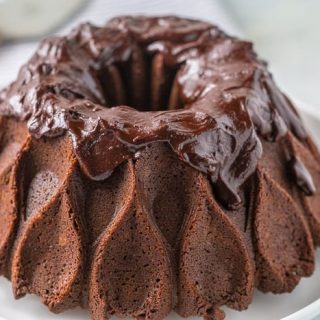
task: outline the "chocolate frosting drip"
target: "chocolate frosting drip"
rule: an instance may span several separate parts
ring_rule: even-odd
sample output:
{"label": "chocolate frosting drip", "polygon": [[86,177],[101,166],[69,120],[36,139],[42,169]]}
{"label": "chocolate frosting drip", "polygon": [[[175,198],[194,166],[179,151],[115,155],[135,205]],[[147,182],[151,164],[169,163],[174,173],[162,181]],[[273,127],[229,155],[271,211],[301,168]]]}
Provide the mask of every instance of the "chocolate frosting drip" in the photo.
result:
{"label": "chocolate frosting drip", "polygon": [[294,179],[296,183],[299,187],[305,194],[310,196],[315,194],[316,190],[312,177],[307,169],[301,160],[301,159],[293,155],[289,162],[290,168]]}
{"label": "chocolate frosting drip", "polygon": [[[301,140],[306,139],[306,133],[299,118],[290,102],[275,85],[263,62],[257,58],[250,43],[227,36],[216,27],[207,23],[174,17],[121,17],[112,20],[100,29],[89,24],[81,25],[66,37],[56,37],[45,40],[29,62],[21,68],[18,79],[0,94],[1,113],[27,121],[30,132],[37,137],[61,135],[66,131],[71,135],[76,155],[83,170],[92,179],[99,180],[107,178],[117,166],[128,159],[139,156],[139,150],[147,144],[157,141],[167,141],[182,161],[211,176],[217,194],[224,203],[233,206],[241,201],[237,190],[255,170],[262,151],[258,135],[273,142],[290,130]],[[128,65],[136,48],[140,48],[149,60],[159,52],[163,57],[165,66],[177,70],[176,81],[178,87],[179,109],[171,111],[141,112],[127,106],[111,107],[99,77],[103,69],[112,65]]]}

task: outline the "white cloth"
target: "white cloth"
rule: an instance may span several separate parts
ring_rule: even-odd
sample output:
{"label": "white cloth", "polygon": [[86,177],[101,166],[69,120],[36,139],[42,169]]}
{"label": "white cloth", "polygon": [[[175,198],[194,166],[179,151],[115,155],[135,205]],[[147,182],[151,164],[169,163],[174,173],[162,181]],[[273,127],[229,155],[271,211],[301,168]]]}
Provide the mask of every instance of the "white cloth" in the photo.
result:
{"label": "white cloth", "polygon": [[[121,0],[90,0],[84,7],[75,17],[57,31],[58,34],[64,34],[68,32],[79,23],[88,21],[98,25],[104,23],[109,19],[117,15],[145,14],[152,15],[160,15],[171,14],[203,19],[215,23],[228,32],[235,35],[239,34],[238,29],[232,21],[225,10],[223,5],[223,1],[215,0]],[[4,87],[15,78],[19,69],[28,59],[36,49],[40,39],[36,41],[29,42],[14,42],[0,45],[0,88]],[[19,22],[17,20],[17,28]]]}

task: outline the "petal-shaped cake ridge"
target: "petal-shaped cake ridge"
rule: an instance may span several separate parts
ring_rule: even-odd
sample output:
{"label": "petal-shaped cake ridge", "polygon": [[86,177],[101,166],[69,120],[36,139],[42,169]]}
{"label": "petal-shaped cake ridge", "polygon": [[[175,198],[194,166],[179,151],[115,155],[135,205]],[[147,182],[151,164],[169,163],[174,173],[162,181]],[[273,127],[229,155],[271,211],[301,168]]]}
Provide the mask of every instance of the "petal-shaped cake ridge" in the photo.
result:
{"label": "petal-shaped cake ridge", "polygon": [[100,71],[100,77],[99,77],[103,87],[108,89],[105,94],[106,102],[107,106],[118,105],[125,105],[127,100],[126,93],[123,80],[119,71],[117,67],[113,65],[108,65]]}
{"label": "petal-shaped cake ridge", "polygon": [[319,155],[313,153],[312,146],[303,144],[292,135],[290,133],[288,147],[289,151],[289,155],[302,162],[310,174],[315,185],[316,191],[315,195],[309,196],[302,192],[299,193],[303,206],[305,209],[305,214],[312,232],[313,238],[316,245],[320,245],[320,168]]}
{"label": "petal-shaped cake ridge", "polygon": [[271,177],[274,181],[285,189],[291,195],[297,190],[290,180],[289,174],[287,168],[287,163],[288,161],[286,153],[286,147],[288,143],[288,136],[285,136],[277,141],[273,142],[262,140],[262,146],[264,151],[262,157],[259,162],[259,167]]}
{"label": "petal-shaped cake ridge", "polygon": [[194,207],[187,221],[181,242],[180,255],[177,312],[184,317],[195,315],[209,317],[217,307],[226,304],[231,307],[240,310],[245,309],[251,303],[254,281],[254,271],[250,255],[243,237],[237,228],[212,197],[210,187],[207,180],[201,174],[197,181],[198,191],[192,199]]}
{"label": "petal-shaped cake ridge", "polygon": [[[198,192],[195,182],[199,173],[178,159],[178,158],[172,151],[168,144],[159,142],[146,147],[141,153],[135,164],[138,188],[143,191],[145,208],[152,216],[158,227],[172,249],[176,249],[179,244],[180,231],[184,223],[185,219],[191,211],[193,204],[190,200],[193,194]],[[153,165],[157,162],[157,166]]]}
{"label": "petal-shaped cake ridge", "polygon": [[264,291],[271,291],[276,293],[292,291],[302,277],[311,275],[314,269],[314,250],[311,233],[303,217],[294,201],[283,188],[272,179],[267,173],[260,169],[257,170],[257,195],[254,224],[255,240],[257,255],[256,261],[259,279],[258,288]]}
{"label": "petal-shaped cake ridge", "polygon": [[183,104],[180,99],[180,93],[179,76],[179,72],[177,72],[173,80],[172,86],[169,98],[168,104],[168,108],[169,110],[173,110],[177,108],[177,106],[182,105],[184,105]]}
{"label": "petal-shaped cake ridge", "polygon": [[168,81],[166,81],[166,76],[167,74],[165,68],[164,59],[164,55],[160,53],[157,53],[153,59],[151,69],[151,102],[152,110],[159,110],[162,105],[165,105],[164,100],[165,102],[165,98],[163,93],[164,91],[163,87],[167,85],[168,85]]}
{"label": "petal-shaped cake ridge", "polygon": [[17,177],[17,167],[21,157],[28,147],[30,139],[26,125],[6,118],[0,118],[0,204],[1,202],[0,211],[0,275],[4,274],[9,278],[9,273],[6,266],[10,257],[10,251],[15,236],[17,223],[19,219],[19,210],[17,202],[18,192],[17,184],[19,183]]}
{"label": "petal-shaped cake ridge", "polygon": [[85,268],[87,271],[84,275],[83,302],[84,307],[88,305],[88,285],[90,281],[90,276],[92,268],[92,263],[95,259],[95,254],[94,254],[99,243],[109,225],[118,212],[126,208],[131,201],[130,195],[133,195],[132,190],[130,193],[130,180],[132,173],[131,167],[125,164],[116,169],[110,178],[100,182],[94,182],[84,176],[82,184],[84,185],[85,193],[85,208],[84,221],[86,232],[86,240],[87,244],[86,249],[86,264]]}
{"label": "petal-shaped cake ridge", "polygon": [[[264,141],[262,142],[264,153],[262,158],[259,163],[260,168],[270,176],[278,185],[282,187],[295,203],[297,207],[296,208],[302,216],[304,216],[307,222],[307,226],[312,234],[315,244],[317,244],[318,234],[320,231],[320,222],[317,218],[317,206],[309,207],[305,202],[304,198],[309,198],[304,195],[296,183],[292,183],[293,178],[292,176],[296,174],[292,168],[293,160],[297,158],[299,159],[299,152],[292,147],[294,143],[301,147],[311,158],[316,159],[315,146],[310,146],[310,142],[306,141],[303,146],[290,132],[276,142],[270,142]],[[317,178],[314,183],[318,183]],[[312,163],[316,166],[314,168],[319,165]]]}
{"label": "petal-shaped cake ridge", "polygon": [[89,286],[89,302],[93,318],[101,320],[109,318],[113,314],[120,316],[128,316],[145,319],[162,319],[172,310],[172,279],[170,267],[170,260],[165,242],[158,228],[154,225],[152,217],[145,209],[143,190],[138,189],[136,183],[136,178],[133,165],[128,163],[130,175],[127,179],[127,196],[117,210],[111,222],[102,235],[95,251]]}
{"label": "petal-shaped cake ridge", "polygon": [[111,177],[103,181],[97,182],[84,178],[83,183],[85,187],[85,221],[89,247],[89,251],[94,250],[99,242],[102,235],[117,213],[125,207],[130,198],[130,193],[128,189],[130,186],[130,171],[127,164],[118,167]]}
{"label": "petal-shaped cake ridge", "polygon": [[171,109],[182,107],[182,104],[179,106],[177,101],[174,101],[174,96],[178,92],[174,93],[173,91],[177,90],[177,82],[175,87],[173,84],[174,80],[177,71],[177,67],[168,67],[165,63],[165,58],[163,53],[157,53],[152,60],[151,71],[151,87],[150,91],[151,95],[151,110],[161,110],[165,105],[170,106],[170,98],[172,95],[172,104]]}
{"label": "petal-shaped cake ridge", "polygon": [[81,285],[83,258],[81,221],[80,217],[82,208],[80,194],[76,195],[73,176],[76,164],[71,143],[67,136],[54,141],[40,140],[33,140],[29,149],[23,156],[19,169],[22,182],[20,193],[24,195],[20,204],[20,224],[17,238],[14,248],[11,270],[11,279],[14,293],[17,298],[21,297],[28,293],[33,293],[41,297],[44,303],[54,312],[59,312],[79,304],[82,289]]}
{"label": "petal-shaped cake ridge", "polygon": [[135,107],[139,110],[144,109],[148,105],[148,101],[147,82],[151,80],[147,76],[147,68],[148,68],[145,54],[142,49],[137,46],[132,50],[131,60],[129,63],[130,67],[129,80],[129,87],[126,91],[132,95],[129,98],[133,107]]}
{"label": "petal-shaped cake ridge", "polygon": [[[160,142],[155,144],[148,146],[142,151],[135,165],[137,180],[137,190],[142,190],[141,195],[144,200],[144,209],[149,213],[157,227],[165,239],[170,257],[173,289],[173,294],[176,301],[179,270],[179,256],[181,232],[185,221],[191,212],[194,204],[191,200],[194,194],[198,192],[196,181],[199,174],[198,172],[178,159],[166,142]],[[153,165],[157,162],[157,166]]]}

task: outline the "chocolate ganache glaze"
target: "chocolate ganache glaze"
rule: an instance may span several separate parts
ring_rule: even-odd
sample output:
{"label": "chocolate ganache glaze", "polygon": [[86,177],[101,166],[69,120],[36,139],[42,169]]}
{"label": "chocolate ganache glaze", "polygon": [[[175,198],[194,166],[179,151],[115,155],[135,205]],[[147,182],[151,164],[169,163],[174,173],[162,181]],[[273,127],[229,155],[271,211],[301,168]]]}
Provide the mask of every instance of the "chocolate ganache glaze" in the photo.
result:
{"label": "chocolate ganache glaze", "polygon": [[[166,141],[181,160],[210,176],[217,195],[223,204],[233,207],[241,201],[237,190],[255,170],[262,153],[260,138],[275,141],[290,131],[303,142],[307,136],[300,119],[290,102],[275,85],[263,61],[259,60],[253,50],[251,44],[226,35],[216,27],[206,23],[173,17],[121,17],[112,20],[101,28],[88,24],[83,24],[66,37],[56,37],[45,40],[29,62],[20,69],[18,80],[1,93],[1,113],[27,121],[30,132],[37,137],[45,136],[54,137],[67,132],[71,136],[76,156],[84,173],[94,180],[107,179],[116,167],[127,159],[139,156],[139,150],[148,144],[158,141]],[[315,189],[310,175],[302,164],[292,166],[297,184],[307,194],[313,194]]]}

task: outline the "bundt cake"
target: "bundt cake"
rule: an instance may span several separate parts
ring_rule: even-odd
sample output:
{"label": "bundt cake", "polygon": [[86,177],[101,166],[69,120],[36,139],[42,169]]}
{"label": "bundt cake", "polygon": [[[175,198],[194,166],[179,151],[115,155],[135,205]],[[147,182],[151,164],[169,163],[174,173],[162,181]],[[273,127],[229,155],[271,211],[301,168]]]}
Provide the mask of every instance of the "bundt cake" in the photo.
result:
{"label": "bundt cake", "polygon": [[251,302],[254,287],[265,292],[281,293],[293,290],[301,278],[313,274],[315,247],[320,244],[320,156],[291,102],[276,86],[264,62],[257,57],[250,43],[229,36],[209,23],[175,17],[125,17],[114,18],[103,27],[83,24],[64,37],[54,37],[44,40],[32,58],[22,67],[16,80],[0,93],[0,274],[11,280],[15,297],[20,298],[28,293],[38,295],[51,311],[58,312],[79,306],[90,309],[93,320],[107,320],[111,315],[132,317],[139,319],[163,319],[173,308],[181,317],[201,316],[207,319],[224,319],[223,305],[238,310],[246,309]]}

